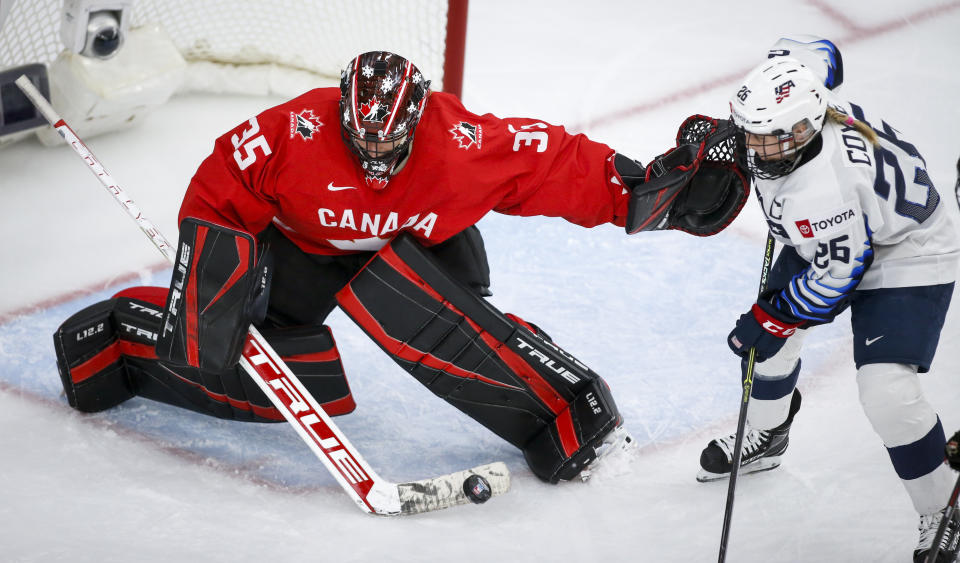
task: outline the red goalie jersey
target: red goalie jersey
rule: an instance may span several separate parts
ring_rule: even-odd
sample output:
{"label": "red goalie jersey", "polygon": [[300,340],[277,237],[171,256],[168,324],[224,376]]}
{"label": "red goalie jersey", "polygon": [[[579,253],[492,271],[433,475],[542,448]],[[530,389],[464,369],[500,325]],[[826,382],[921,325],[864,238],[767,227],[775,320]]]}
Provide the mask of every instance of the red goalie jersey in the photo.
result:
{"label": "red goalie jersey", "polygon": [[213,153],[202,164],[188,187],[180,212],[180,221],[190,216],[257,235],[272,222],[303,251],[316,254],[344,254],[378,249],[403,230],[427,246],[437,244],[475,224],[490,210],[520,216],[556,216],[586,227],[607,223],[624,226],[629,193],[622,184],[613,164],[614,150],[580,135],[570,135],[561,127],[526,118],[501,119],[489,114],[477,115],[467,111],[456,97],[440,92],[430,92],[407,162],[381,191],[368,188],[363,170],[340,136],[338,88],[317,89],[261,113],[217,139]]}

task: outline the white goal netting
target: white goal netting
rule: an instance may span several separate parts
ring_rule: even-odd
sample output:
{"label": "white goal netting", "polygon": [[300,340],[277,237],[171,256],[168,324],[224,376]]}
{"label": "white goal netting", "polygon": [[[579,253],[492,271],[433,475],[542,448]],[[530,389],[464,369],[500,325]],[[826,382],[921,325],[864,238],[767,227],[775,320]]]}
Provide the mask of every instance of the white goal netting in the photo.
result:
{"label": "white goal netting", "polygon": [[[444,89],[444,68],[447,37],[448,0],[363,0],[133,0],[130,20],[132,28],[156,23],[167,33],[188,62],[211,62],[232,65],[270,64],[337,79],[342,67],[355,55],[368,50],[390,50],[413,61],[433,82],[434,89]],[[30,63],[50,64],[64,48],[59,36],[63,0],[0,0],[0,27],[0,69]]]}

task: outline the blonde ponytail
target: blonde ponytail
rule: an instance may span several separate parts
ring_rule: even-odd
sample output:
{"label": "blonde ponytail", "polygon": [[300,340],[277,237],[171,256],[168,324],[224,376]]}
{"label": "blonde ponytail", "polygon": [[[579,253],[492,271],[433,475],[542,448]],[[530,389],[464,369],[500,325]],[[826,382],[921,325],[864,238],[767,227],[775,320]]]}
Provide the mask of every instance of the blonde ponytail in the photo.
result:
{"label": "blonde ponytail", "polygon": [[863,122],[854,118],[853,117],[834,108],[829,105],[826,110],[826,117],[830,120],[840,125],[851,126],[875,146],[878,142],[878,138],[876,133],[870,126]]}

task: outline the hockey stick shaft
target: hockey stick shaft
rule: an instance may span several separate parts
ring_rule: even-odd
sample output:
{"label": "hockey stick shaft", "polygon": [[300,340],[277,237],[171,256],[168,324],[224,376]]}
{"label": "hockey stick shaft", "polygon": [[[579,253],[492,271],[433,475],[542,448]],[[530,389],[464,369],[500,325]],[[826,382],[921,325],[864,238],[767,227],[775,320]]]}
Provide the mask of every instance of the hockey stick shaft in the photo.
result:
{"label": "hockey stick shaft", "polygon": [[[748,357],[745,376],[742,388],[743,392],[739,411],[737,427],[727,494],[723,525],[719,551],[719,563],[724,563],[731,525],[736,485],[742,456],[741,451],[744,438],[747,414],[753,383],[754,368],[756,361],[756,348],[750,348]],[[758,292],[758,297],[766,291],[767,282],[772,263],[775,246],[776,242],[772,234],[768,232]]]}
{"label": "hockey stick shaft", "polygon": [[960,496],[960,476],[957,480],[952,491],[947,505],[937,531],[936,535],[926,558],[926,563],[936,563],[937,558],[941,551],[941,542],[946,531],[948,524],[952,519],[957,507],[958,496]]}
{"label": "hockey stick shaft", "polygon": [[93,173],[124,210],[137,224],[169,262],[174,263],[175,250],[168,241],[150,221],[145,218],[137,206],[107,172],[93,154],[61,118],[28,78],[24,75],[18,78],[15,82],[49,123],[55,128],[81,159],[85,161]]}
{"label": "hockey stick shaft", "polygon": [[[361,509],[378,514],[397,514],[401,512],[401,502],[397,485],[385,481],[374,472],[359,453],[256,329],[252,325],[247,335],[240,364],[292,426]],[[87,164],[91,171],[170,262],[175,262],[175,252],[169,242],[147,218],[107,172],[99,161],[47,101],[25,75],[15,81],[18,86],[71,147]]]}

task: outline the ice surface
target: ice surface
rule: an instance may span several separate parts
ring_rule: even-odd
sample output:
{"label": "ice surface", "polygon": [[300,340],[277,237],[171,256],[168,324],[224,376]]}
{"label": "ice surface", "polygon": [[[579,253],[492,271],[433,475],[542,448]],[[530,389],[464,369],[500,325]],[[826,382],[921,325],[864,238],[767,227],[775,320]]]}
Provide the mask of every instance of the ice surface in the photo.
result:
{"label": "ice surface", "polygon": [[[512,492],[483,504],[407,518],[384,519],[361,514],[289,427],[221,421],[137,399],[97,416],[71,412],[61,394],[49,335],[67,315],[130,284],[168,284],[162,258],[66,147],[48,149],[30,141],[0,150],[3,258],[0,327],[0,561],[240,561],[296,559],[312,561],[715,561],[726,494],[726,483],[700,484],[694,480],[700,450],[711,437],[734,429],[739,397],[738,364],[723,339],[756,290],[765,228],[752,201],[732,227],[717,237],[699,240],[674,231],[628,237],[612,226],[588,230],[554,219],[488,216],[481,222],[493,271],[493,304],[539,323],[559,343],[607,379],[641,451],[627,471],[589,484],[543,485],[530,474],[518,452],[429,393],[381,353],[339,312],[330,317],[359,408],[336,421],[382,476],[392,480],[419,479],[502,459],[515,475]],[[781,34],[812,33],[832,38],[842,49],[847,74],[842,94],[880,112],[922,150],[945,203],[950,201],[958,152],[960,2],[847,2],[835,7],[813,0],[799,3],[473,2],[468,35],[464,102],[476,112],[537,117],[580,131],[644,162],[670,147],[677,125],[690,113],[724,114],[734,84]],[[809,336],[800,383],[805,397],[782,468],[739,480],[728,561],[909,561],[915,541],[916,515],[857,401],[847,315]],[[185,185],[217,135],[280,99],[192,96],[173,100],[137,129],[89,140],[93,152],[169,239],[176,236],[176,213]],[[960,325],[951,311],[933,370],[922,382],[949,433],[959,427]]]}

